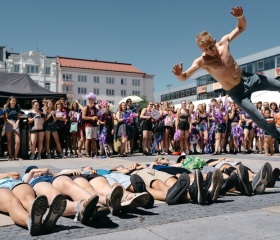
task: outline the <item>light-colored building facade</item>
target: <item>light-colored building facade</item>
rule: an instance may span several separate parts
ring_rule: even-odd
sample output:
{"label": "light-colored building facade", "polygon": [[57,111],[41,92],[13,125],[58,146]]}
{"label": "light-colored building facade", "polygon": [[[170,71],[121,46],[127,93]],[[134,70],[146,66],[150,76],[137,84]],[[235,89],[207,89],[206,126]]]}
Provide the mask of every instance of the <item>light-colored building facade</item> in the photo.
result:
{"label": "light-colored building facade", "polygon": [[20,53],[21,54],[15,53],[8,53],[6,61],[6,71],[9,73],[26,73],[36,82],[41,86],[49,90],[54,92],[58,92],[57,81],[57,68],[56,57],[47,57],[41,53],[33,51],[28,51],[30,52]]}
{"label": "light-colored building facade", "polygon": [[94,60],[81,59],[61,57],[57,56],[58,70],[58,91],[67,94],[69,101],[78,100],[82,105],[86,105],[86,95],[91,92],[92,92],[96,95],[98,100],[106,100],[116,106],[118,106],[119,101],[125,97],[132,95],[145,96],[149,100],[153,100],[154,88],[154,75],[144,73],[130,64],[114,62],[109,62]]}
{"label": "light-colored building facade", "polygon": [[188,102],[191,101],[196,101],[197,99],[197,92],[196,94],[197,87],[196,82],[192,80],[188,81],[187,81],[185,85],[182,87],[170,88],[170,86],[167,86],[169,89],[155,93],[155,102],[167,101],[170,102],[175,105],[180,104],[182,100],[184,100]]}

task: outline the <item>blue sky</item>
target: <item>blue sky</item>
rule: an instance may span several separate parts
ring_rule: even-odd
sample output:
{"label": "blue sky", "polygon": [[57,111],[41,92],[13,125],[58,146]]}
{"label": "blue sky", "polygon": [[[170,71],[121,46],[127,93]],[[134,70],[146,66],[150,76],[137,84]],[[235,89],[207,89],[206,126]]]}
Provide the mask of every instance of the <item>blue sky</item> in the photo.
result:
{"label": "blue sky", "polygon": [[170,84],[174,87],[183,86],[171,72],[173,65],[182,61],[186,69],[201,53],[195,43],[195,36],[203,30],[207,30],[218,40],[224,35],[230,32],[236,26],[237,20],[229,13],[232,6],[242,6],[247,20],[247,30],[231,44],[231,51],[234,58],[238,58],[280,45],[279,22],[280,0],[263,1],[259,0],[250,1],[220,0],[201,0],[197,1],[179,0],[174,1],[170,0],[104,0],[100,1],[94,0],[49,0],[45,1],[31,0],[26,1],[18,0],[1,1],[1,29],[0,45],[6,46],[8,51],[12,48],[15,52],[23,52],[33,50],[38,50],[49,56],[60,56],[130,63],[142,71],[155,75],[155,92],[167,89],[166,85]]}

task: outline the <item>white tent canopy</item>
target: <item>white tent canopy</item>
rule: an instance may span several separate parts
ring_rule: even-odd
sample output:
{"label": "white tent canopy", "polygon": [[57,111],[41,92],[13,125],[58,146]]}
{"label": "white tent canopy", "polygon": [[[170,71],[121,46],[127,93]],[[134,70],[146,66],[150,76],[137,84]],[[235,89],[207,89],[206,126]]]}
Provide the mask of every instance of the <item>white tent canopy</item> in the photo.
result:
{"label": "white tent canopy", "polygon": [[[277,91],[259,91],[254,93],[253,93],[251,97],[251,101],[254,102],[252,103],[260,101],[265,102],[276,102],[279,107],[280,99],[280,93]],[[200,104],[205,103],[206,103],[207,106],[209,106],[211,99],[206,99],[202,100],[193,101],[195,108]],[[176,104],[174,109],[181,108],[181,104]],[[215,99],[218,99],[216,100],[222,99],[224,103],[225,99],[225,97],[220,97]],[[232,100],[229,96],[229,101],[233,101]]]}
{"label": "white tent canopy", "polygon": [[278,105],[279,107],[280,99],[280,93],[277,91],[261,91],[253,93],[251,98],[252,100],[252,102],[257,102],[259,101],[272,103],[270,102],[276,102]]}

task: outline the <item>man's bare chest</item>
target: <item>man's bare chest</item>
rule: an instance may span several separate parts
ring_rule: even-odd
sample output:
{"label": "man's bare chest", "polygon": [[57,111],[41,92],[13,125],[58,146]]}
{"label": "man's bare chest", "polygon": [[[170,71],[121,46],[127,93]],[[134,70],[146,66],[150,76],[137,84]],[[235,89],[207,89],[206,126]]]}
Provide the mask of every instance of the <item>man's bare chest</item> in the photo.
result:
{"label": "man's bare chest", "polygon": [[225,69],[232,67],[234,65],[234,61],[231,55],[225,54],[227,53],[221,53],[223,54],[213,57],[204,57],[203,65],[206,67],[213,69],[218,69],[227,68]]}

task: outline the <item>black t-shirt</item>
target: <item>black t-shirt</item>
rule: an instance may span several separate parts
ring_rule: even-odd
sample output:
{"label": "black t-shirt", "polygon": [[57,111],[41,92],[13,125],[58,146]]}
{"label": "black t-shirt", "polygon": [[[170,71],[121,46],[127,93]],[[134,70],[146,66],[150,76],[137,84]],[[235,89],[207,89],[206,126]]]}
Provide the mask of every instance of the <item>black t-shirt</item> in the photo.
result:
{"label": "black t-shirt", "polygon": [[7,106],[5,109],[5,113],[7,113],[7,116],[9,120],[12,120],[16,122],[18,119],[18,114],[20,113],[20,109],[17,105],[15,108],[11,108]]}

